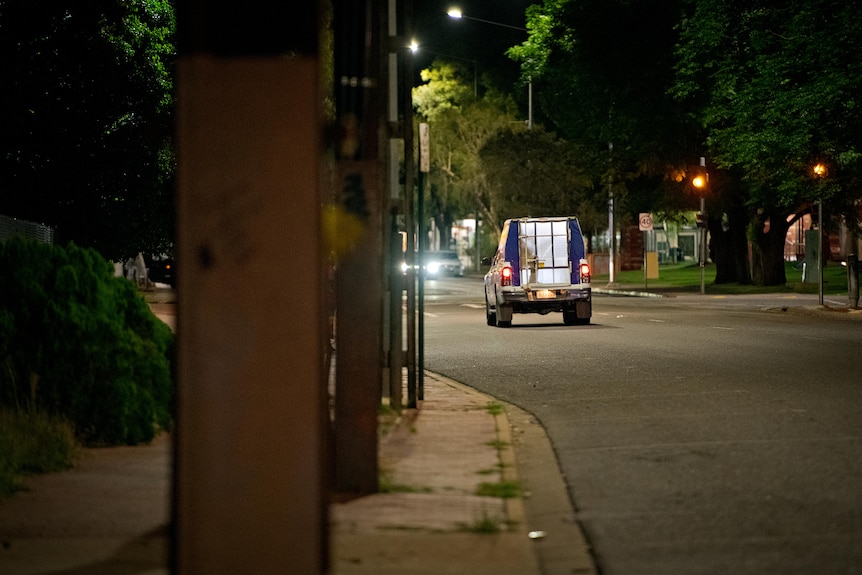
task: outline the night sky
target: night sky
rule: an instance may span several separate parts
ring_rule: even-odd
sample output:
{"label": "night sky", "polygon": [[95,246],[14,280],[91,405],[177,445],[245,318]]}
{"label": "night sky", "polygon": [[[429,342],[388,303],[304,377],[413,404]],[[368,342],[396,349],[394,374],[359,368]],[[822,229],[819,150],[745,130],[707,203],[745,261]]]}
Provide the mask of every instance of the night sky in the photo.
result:
{"label": "night sky", "polygon": [[[449,9],[455,7],[460,8],[464,15],[512,26],[525,27],[525,11],[527,6],[536,2],[532,0],[414,0],[414,30],[411,36],[429,50],[467,60],[476,60],[479,76],[490,73],[503,83],[512,83],[518,79],[519,67],[506,56],[505,51],[510,47],[521,43],[528,37],[526,32],[468,19],[455,20],[447,15]],[[415,67],[417,71],[428,66],[438,54],[425,52],[416,55]]]}

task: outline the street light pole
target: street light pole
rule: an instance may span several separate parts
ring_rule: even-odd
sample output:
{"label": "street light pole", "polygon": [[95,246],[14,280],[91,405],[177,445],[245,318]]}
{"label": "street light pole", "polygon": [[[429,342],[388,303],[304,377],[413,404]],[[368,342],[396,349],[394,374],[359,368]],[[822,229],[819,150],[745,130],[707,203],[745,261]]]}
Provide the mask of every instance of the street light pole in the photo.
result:
{"label": "street light pole", "polygon": [[457,9],[450,9],[447,13],[448,16],[454,19],[467,19],[481,22],[526,32],[526,28],[506,24],[482,19],[464,15],[461,10],[456,8]]}
{"label": "street light pole", "polygon": [[821,197],[818,200],[818,293],[819,306],[823,306],[824,302],[824,274],[823,265],[824,261],[823,246],[823,213],[822,190],[822,183],[823,179],[826,174],[826,166],[822,163],[818,163],[813,167],[813,171],[820,184],[819,189]]}
{"label": "street light pole", "polygon": [[703,215],[704,219],[703,227],[701,229],[700,254],[700,293],[705,296],[705,273],[706,255],[707,251],[706,248],[707,234],[705,210],[705,199],[703,194],[700,199],[700,210]]}
{"label": "street light pole", "polygon": [[701,157],[700,160],[701,173],[692,179],[692,185],[700,191],[699,219],[698,224],[700,231],[699,261],[700,267],[700,294],[705,295],[705,268],[707,256],[707,231],[705,207],[705,193],[708,182],[708,173],[705,168],[705,157]]}
{"label": "street light pole", "polygon": [[823,264],[824,260],[823,249],[823,203],[821,198],[818,202],[818,255],[819,259],[818,264],[818,285],[819,305],[823,307],[824,301],[824,275]]}

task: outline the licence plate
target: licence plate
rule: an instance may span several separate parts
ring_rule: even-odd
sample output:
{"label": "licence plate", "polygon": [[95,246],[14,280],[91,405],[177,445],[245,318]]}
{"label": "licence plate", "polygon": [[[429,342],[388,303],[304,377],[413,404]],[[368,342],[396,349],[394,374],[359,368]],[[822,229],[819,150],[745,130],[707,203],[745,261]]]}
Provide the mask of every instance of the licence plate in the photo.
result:
{"label": "licence plate", "polygon": [[542,290],[536,290],[536,299],[552,299],[556,297],[555,291],[544,289]]}

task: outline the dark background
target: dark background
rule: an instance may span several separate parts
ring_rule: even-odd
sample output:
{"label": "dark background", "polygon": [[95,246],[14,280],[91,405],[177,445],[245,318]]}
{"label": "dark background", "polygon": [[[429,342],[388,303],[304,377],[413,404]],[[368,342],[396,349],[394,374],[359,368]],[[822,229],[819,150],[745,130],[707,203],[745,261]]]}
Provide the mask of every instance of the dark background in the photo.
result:
{"label": "dark background", "polygon": [[[499,1],[479,0],[455,2],[439,0],[414,0],[414,30],[411,36],[427,50],[415,55],[414,66],[417,76],[420,70],[429,66],[436,57],[446,58],[428,51],[429,50],[465,60],[475,60],[482,90],[482,77],[489,76],[501,89],[512,88],[519,79],[519,66],[505,55],[505,51],[510,47],[524,42],[527,38],[526,32],[464,18],[459,20],[448,17],[447,11],[454,7],[460,8],[464,15],[503,24],[525,28],[525,9],[536,2],[529,0],[509,0]],[[519,101],[527,96],[515,94]]]}

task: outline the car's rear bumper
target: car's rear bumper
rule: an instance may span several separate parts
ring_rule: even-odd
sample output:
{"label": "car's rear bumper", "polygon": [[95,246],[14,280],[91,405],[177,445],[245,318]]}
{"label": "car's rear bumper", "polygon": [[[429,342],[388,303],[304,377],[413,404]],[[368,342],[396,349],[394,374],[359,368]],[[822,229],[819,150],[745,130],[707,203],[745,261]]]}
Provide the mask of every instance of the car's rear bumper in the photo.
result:
{"label": "car's rear bumper", "polygon": [[547,313],[553,311],[561,311],[572,307],[579,301],[591,302],[591,287],[535,289],[526,289],[519,287],[503,287],[499,295],[501,305],[511,306],[516,313]]}

